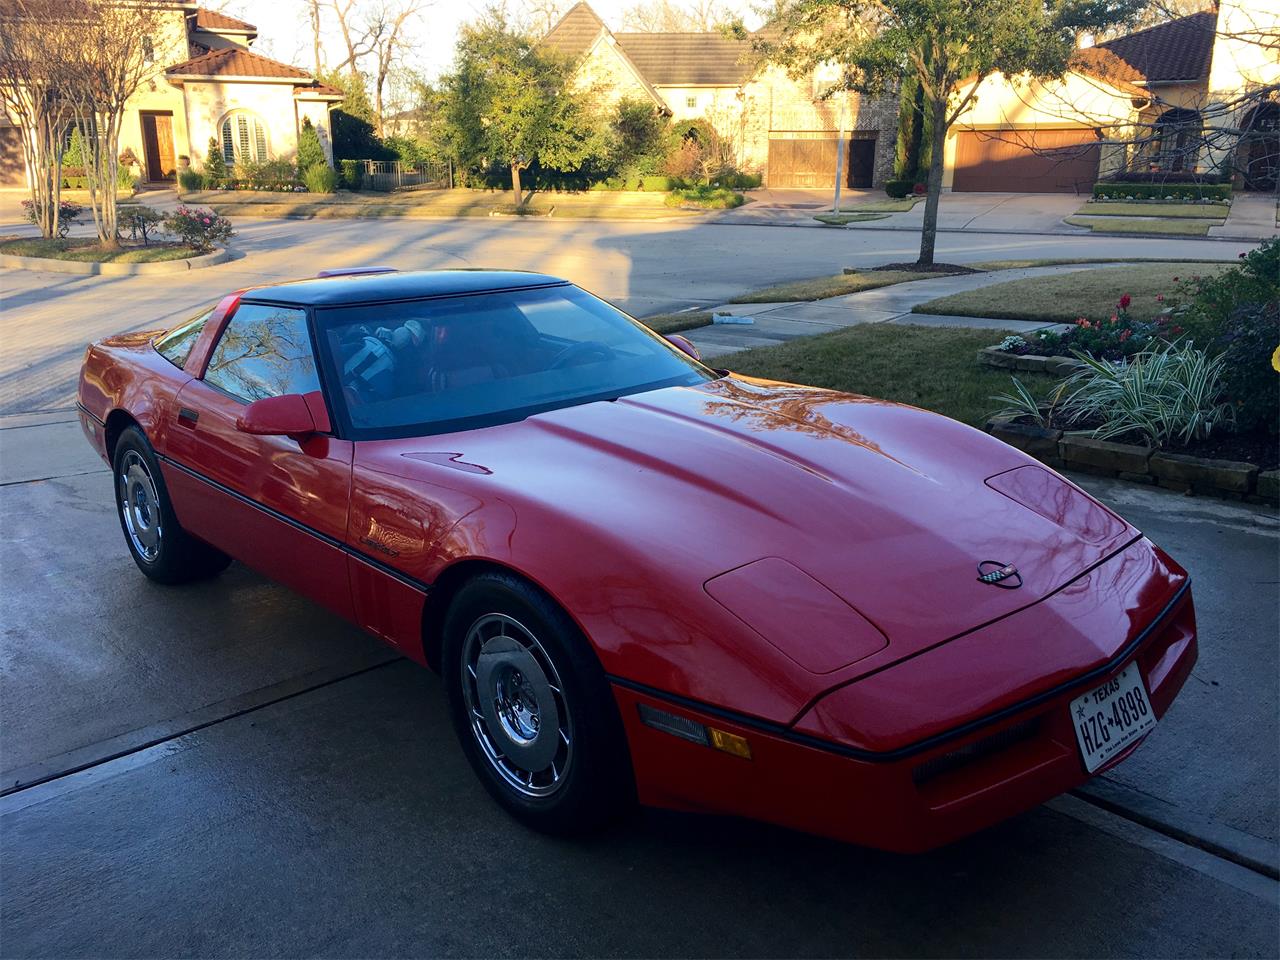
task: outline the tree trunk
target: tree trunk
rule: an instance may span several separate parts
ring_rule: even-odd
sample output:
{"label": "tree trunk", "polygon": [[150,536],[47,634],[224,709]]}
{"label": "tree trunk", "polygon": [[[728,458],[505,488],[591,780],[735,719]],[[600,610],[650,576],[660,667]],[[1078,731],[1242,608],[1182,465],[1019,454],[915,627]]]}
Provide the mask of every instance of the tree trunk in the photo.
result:
{"label": "tree trunk", "polygon": [[946,117],[948,100],[944,97],[933,101],[932,153],[928,180],[918,265],[928,266],[933,264],[937,229],[937,216],[942,186],[945,140],[947,129]]}
{"label": "tree trunk", "polygon": [[521,180],[520,175],[520,165],[517,163],[511,163],[511,177],[516,206],[519,207],[523,205]]}

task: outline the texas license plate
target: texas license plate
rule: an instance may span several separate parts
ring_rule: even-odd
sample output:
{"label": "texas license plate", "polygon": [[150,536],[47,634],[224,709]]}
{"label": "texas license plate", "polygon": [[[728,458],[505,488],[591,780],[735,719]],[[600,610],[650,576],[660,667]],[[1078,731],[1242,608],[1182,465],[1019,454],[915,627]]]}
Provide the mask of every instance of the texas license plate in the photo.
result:
{"label": "texas license plate", "polygon": [[1121,673],[1099,687],[1072,701],[1070,710],[1086,771],[1092,773],[1155,726],[1156,720],[1138,666],[1132,662]]}

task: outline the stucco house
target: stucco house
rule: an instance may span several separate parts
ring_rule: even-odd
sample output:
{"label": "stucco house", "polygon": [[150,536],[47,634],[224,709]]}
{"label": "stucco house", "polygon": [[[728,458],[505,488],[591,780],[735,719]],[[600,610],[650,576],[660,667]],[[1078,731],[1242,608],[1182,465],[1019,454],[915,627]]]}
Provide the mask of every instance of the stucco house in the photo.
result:
{"label": "stucco house", "polygon": [[[308,117],[318,133],[327,158],[332,162],[329,112],[343,97],[342,92],[322,84],[307,71],[261,55],[250,49],[258,33],[254,25],[190,3],[157,1],[164,14],[162,27],[143,53],[155,63],[155,72],[130,99],[120,138],[121,153],[130,149],[140,162],[140,179],[154,183],[174,180],[177,170],[188,161],[199,168],[207,154],[211,137],[216,139],[229,166],[239,159],[254,160],[294,157],[303,120]],[[26,180],[19,130],[0,113],[0,182],[18,186]]]}
{"label": "stucco house", "polygon": [[1118,172],[1171,173],[1232,173],[1239,188],[1275,191],[1280,162],[1280,56],[1274,44],[1280,33],[1280,8],[1243,0],[1223,0],[1210,9],[1076,51],[1072,69],[1060,80],[1041,83],[996,74],[983,80],[972,107],[953,126],[946,141],[944,188],[961,191],[1088,192],[1096,180]]}
{"label": "stucco house", "polygon": [[740,169],[762,173],[766,185],[777,187],[834,187],[838,153],[845,150],[844,185],[855,187],[879,186],[892,176],[898,112],[897,98],[871,99],[845,92],[824,100],[821,95],[833,79],[818,74],[796,81],[777,66],[752,66],[749,44],[714,33],[641,33],[612,31],[586,2],[578,2],[548,33],[542,43],[578,60],[577,82],[608,104],[623,98],[646,99],[674,120],[705,119],[734,144]]}

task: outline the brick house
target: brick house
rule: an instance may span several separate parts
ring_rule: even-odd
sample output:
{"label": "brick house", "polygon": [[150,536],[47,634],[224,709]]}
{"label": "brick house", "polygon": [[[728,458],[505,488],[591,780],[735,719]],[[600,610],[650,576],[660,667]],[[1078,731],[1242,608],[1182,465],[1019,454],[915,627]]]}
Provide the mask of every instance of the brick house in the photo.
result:
{"label": "brick house", "polygon": [[[329,111],[344,97],[341,92],[322,84],[307,71],[258,54],[250,48],[258,33],[254,25],[187,2],[156,0],[163,13],[163,24],[144,53],[155,63],[155,73],[130,99],[120,138],[121,153],[130,149],[140,162],[140,180],[154,183],[174,180],[178,168],[188,160],[198,168],[206,156],[211,138],[216,139],[229,166],[238,160],[259,160],[294,157],[304,119],[310,119],[332,163]],[[27,182],[19,129],[0,111],[0,185],[16,186]]]}
{"label": "brick house", "polygon": [[542,42],[578,60],[578,83],[610,104],[624,98],[647,99],[674,120],[704,119],[734,143],[741,170],[762,173],[766,185],[774,187],[834,187],[838,153],[845,150],[844,181],[850,187],[879,186],[892,176],[898,119],[898,98],[868,99],[847,91],[822,100],[825,77],[819,73],[797,81],[776,65],[753,65],[748,44],[713,33],[636,33],[611,31],[586,2],[578,2],[549,32]]}
{"label": "brick house", "polygon": [[1087,192],[1095,180],[1121,170],[1148,173],[1232,173],[1239,188],[1275,191],[1280,170],[1280,65],[1273,38],[1280,33],[1280,7],[1250,0],[1220,0],[1213,8],[1078,50],[1071,70],[1061,79],[1036,84],[994,75],[984,80],[975,102],[950,131],[946,144],[944,186],[961,191]]}

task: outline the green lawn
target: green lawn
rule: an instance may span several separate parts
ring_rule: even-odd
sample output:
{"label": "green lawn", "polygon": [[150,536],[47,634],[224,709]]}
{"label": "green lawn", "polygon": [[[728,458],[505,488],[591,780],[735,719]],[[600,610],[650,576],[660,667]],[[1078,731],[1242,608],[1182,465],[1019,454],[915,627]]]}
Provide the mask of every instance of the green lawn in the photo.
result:
{"label": "green lawn", "polygon": [[[204,191],[183,196],[184,202],[209,205],[223,216],[318,218],[381,218],[486,217],[494,210],[507,211],[514,207],[510,191],[454,189],[383,193],[339,191],[330,195],[275,193],[248,191]],[[548,214],[554,218],[648,219],[693,216],[699,212],[665,206],[665,193],[645,192],[588,191],[575,193],[535,193],[527,202],[536,214]]]}
{"label": "green lawn", "polygon": [[1081,316],[1091,319],[1104,319],[1112,315],[1119,297],[1127,293],[1133,298],[1129,313],[1136,319],[1152,319],[1166,304],[1156,301],[1156,295],[1173,296],[1176,290],[1175,277],[1188,278],[1224,268],[1229,264],[1212,265],[1201,262],[1144,264],[1140,267],[1103,268],[1009,281],[928,301],[914,308],[914,312],[935,314],[1069,322]]}
{"label": "green lawn", "polygon": [[146,247],[129,247],[113,251],[103,250],[98,244],[96,238],[72,238],[61,240],[51,240],[40,238],[11,238],[0,240],[0,254],[29,257],[40,257],[66,261],[116,263],[144,263],[170,261],[196,256],[196,252],[187,246],[172,244],[156,244]]}
{"label": "green lawn", "polygon": [[888,198],[849,205],[842,205],[840,209],[844,212],[868,212],[893,213],[910,211],[917,203],[923,201],[924,197],[911,196],[904,198]]}
{"label": "green lawn", "polygon": [[1084,258],[1049,258],[1009,259],[973,262],[966,265],[978,270],[995,271],[1010,269],[1020,269],[1043,266],[1108,263],[1119,262],[1167,263],[1222,264],[1222,260],[1189,261],[1169,258],[1124,257],[1088,257]]}
{"label": "green lawn", "polygon": [[885,213],[849,213],[843,212],[838,214],[828,213],[815,215],[814,219],[826,224],[843,226],[849,223],[886,219],[889,215]]}
{"label": "green lawn", "polygon": [[1079,216],[1135,217],[1184,218],[1225,220],[1230,209],[1229,204],[1203,203],[1160,203],[1108,202],[1085,202],[1076,213]]}
{"label": "green lawn", "polygon": [[1000,405],[989,398],[1010,388],[1009,373],[976,364],[974,353],[1000,338],[994,331],[883,324],[857,326],[827,334],[737,353],[717,361],[739,373],[818,386],[898,401],[933,410],[974,426],[981,426]]}
{"label": "green lawn", "polygon": [[693,311],[680,313],[662,314],[643,318],[639,318],[641,322],[659,334],[666,334],[689,330],[708,325],[712,323],[712,313],[703,311]]}
{"label": "green lawn", "polygon": [[754,291],[734,298],[733,303],[762,303],[818,300],[916,280],[937,278],[948,274],[907,271],[866,271],[827,276],[785,283]]}
{"label": "green lawn", "polygon": [[1071,216],[1064,219],[1067,224],[1088,227],[1095,233],[1139,233],[1169,235],[1205,236],[1209,227],[1220,224],[1222,220],[1158,219],[1147,220],[1117,217],[1089,217]]}

